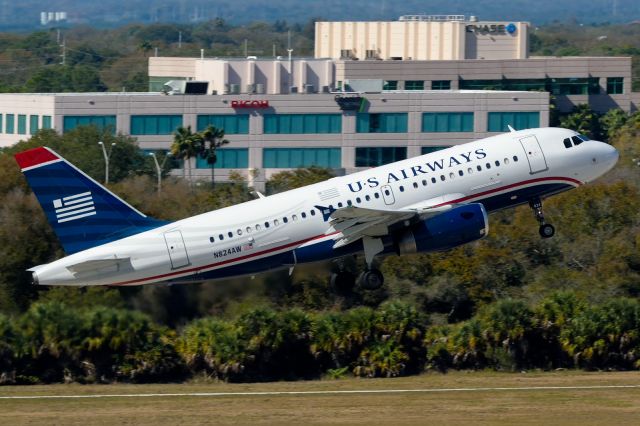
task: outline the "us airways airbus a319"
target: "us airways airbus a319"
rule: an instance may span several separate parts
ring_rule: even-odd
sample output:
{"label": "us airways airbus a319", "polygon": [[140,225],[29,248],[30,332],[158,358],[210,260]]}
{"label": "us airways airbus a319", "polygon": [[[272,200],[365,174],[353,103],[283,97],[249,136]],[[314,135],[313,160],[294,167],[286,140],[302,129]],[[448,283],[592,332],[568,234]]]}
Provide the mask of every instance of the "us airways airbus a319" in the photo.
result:
{"label": "us airways airbus a319", "polygon": [[376,256],[445,250],[483,238],[489,229],[487,213],[528,203],[538,221],[541,238],[554,236],[554,227],[545,221],[541,199],[586,184],[609,171],[618,161],[618,151],[608,144],[592,140],[569,129],[541,128],[510,132],[326,181],[169,223],[147,217],[48,148],[42,147],[16,154],[16,159],[67,254],[64,258],[30,269],[35,285],[89,286],[97,285],[126,286],[165,282],[172,283],[198,282],[258,273],[263,271],[363,253],[366,266],[358,281],[363,288],[377,288],[383,284],[383,275],[373,266]]}

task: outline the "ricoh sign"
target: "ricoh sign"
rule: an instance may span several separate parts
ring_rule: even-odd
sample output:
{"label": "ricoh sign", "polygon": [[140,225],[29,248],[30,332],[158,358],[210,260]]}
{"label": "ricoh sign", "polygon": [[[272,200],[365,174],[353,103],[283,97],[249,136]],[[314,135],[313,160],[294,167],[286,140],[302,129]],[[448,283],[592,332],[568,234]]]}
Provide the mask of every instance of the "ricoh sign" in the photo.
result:
{"label": "ricoh sign", "polygon": [[231,107],[235,109],[260,109],[269,108],[269,100],[231,100]]}
{"label": "ricoh sign", "polygon": [[481,35],[501,35],[512,34],[516,32],[517,28],[515,24],[511,23],[507,25],[501,24],[472,24],[466,25],[466,32],[473,33]]}

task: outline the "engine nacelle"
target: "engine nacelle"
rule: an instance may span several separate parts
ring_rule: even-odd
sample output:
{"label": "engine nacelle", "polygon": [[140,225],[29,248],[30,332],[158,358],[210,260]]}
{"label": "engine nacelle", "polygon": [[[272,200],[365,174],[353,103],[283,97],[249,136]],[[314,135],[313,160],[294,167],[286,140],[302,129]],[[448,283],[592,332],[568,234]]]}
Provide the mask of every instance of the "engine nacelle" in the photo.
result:
{"label": "engine nacelle", "polygon": [[401,254],[447,250],[457,246],[483,238],[488,232],[488,219],[486,211],[481,203],[473,203],[456,207],[430,218],[423,220],[399,233],[394,240],[396,251]]}

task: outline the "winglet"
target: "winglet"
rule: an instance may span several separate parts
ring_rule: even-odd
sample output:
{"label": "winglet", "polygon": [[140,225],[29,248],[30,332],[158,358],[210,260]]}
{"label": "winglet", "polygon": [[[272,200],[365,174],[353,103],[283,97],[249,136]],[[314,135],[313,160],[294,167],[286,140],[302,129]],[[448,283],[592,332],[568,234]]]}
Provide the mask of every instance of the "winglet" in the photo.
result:
{"label": "winglet", "polygon": [[516,130],[510,125],[508,125],[508,130],[509,128],[510,132],[516,132]]}
{"label": "winglet", "polygon": [[32,168],[44,165],[56,161],[61,161],[60,157],[52,151],[45,147],[40,147],[15,154],[15,158],[22,171]]}

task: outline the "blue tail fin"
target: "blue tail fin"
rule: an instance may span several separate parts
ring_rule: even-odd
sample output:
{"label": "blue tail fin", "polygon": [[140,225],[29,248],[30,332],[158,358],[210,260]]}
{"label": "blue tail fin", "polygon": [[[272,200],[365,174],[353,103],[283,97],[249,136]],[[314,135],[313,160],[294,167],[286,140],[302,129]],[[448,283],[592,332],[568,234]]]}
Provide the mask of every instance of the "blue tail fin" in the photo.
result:
{"label": "blue tail fin", "polygon": [[74,253],[161,226],[166,223],[149,218],[122,200],[50,149],[45,147],[40,147],[16,154],[15,157],[67,254]]}

